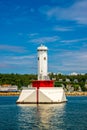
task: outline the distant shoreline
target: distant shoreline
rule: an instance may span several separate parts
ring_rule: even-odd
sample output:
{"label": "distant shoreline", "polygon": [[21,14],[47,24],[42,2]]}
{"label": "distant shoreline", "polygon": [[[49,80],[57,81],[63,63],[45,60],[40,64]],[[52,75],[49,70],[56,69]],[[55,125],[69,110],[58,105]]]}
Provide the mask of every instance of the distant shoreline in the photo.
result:
{"label": "distant shoreline", "polygon": [[76,92],[65,92],[66,96],[87,96],[87,92],[80,92],[74,91]]}
{"label": "distant shoreline", "polygon": [[20,92],[0,92],[0,96],[19,96],[20,94]]}
{"label": "distant shoreline", "polygon": [[[87,96],[87,92],[78,92],[74,91],[76,92],[65,92],[66,96]],[[19,96],[21,92],[0,92],[0,96]]]}

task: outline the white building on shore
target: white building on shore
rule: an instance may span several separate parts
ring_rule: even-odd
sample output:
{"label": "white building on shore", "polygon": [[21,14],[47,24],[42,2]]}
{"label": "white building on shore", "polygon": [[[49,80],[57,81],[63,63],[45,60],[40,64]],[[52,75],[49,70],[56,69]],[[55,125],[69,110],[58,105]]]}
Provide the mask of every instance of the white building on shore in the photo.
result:
{"label": "white building on shore", "polygon": [[14,85],[6,84],[2,84],[4,85],[0,85],[0,91],[2,92],[6,91],[4,92],[13,91],[11,92],[15,91],[14,92],[18,91],[18,86]]}

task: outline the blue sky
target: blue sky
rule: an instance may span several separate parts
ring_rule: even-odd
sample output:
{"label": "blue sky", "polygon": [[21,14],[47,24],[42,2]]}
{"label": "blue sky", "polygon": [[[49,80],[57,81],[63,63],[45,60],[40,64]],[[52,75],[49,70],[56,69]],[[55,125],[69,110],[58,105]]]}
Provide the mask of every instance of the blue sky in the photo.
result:
{"label": "blue sky", "polygon": [[37,48],[42,43],[47,46],[49,50],[48,53],[49,72],[53,72],[56,73],[60,72],[64,74],[69,74],[73,72],[82,73],[87,73],[87,0],[0,0],[0,73],[18,73],[22,74],[37,73]]}

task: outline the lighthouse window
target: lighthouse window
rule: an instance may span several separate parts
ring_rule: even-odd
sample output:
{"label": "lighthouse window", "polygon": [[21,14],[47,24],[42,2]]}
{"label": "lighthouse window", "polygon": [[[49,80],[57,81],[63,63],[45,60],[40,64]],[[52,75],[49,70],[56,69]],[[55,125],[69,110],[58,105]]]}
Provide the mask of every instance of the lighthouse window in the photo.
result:
{"label": "lighthouse window", "polygon": [[44,57],[44,60],[46,60],[46,57]]}
{"label": "lighthouse window", "polygon": [[39,61],[39,56],[38,59]]}

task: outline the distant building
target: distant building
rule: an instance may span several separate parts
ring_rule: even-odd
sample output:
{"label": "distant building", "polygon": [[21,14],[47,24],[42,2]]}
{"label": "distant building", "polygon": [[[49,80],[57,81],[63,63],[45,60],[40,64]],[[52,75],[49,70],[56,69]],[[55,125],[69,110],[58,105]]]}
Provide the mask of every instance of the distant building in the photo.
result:
{"label": "distant building", "polygon": [[72,84],[67,84],[66,86],[66,90],[70,92],[73,92],[74,91],[74,87],[73,89]]}
{"label": "distant building", "polygon": [[85,84],[85,88],[87,89],[87,81]]}
{"label": "distant building", "polygon": [[11,87],[11,84],[3,84],[2,87],[4,88]]}
{"label": "distant building", "polygon": [[57,78],[53,78],[51,79],[55,81],[56,79]]}
{"label": "distant building", "polygon": [[4,85],[0,85],[0,91],[18,91],[18,86],[14,85],[6,84],[2,84]]}
{"label": "distant building", "polygon": [[66,82],[70,82],[70,78],[69,80],[67,77]]}
{"label": "distant building", "polygon": [[62,82],[63,80],[64,79],[59,79],[59,82]]}
{"label": "distant building", "polygon": [[85,82],[87,83],[87,78]]}
{"label": "distant building", "polygon": [[29,88],[26,86],[22,86],[21,89],[24,89],[22,90],[27,89]]}
{"label": "distant building", "polygon": [[82,90],[80,86],[79,85],[78,91],[81,92]]}
{"label": "distant building", "polygon": [[18,91],[18,86],[14,85],[13,85],[9,87],[8,90],[9,91]]}
{"label": "distant building", "polygon": [[74,79],[74,83],[78,83],[78,79]]}
{"label": "distant building", "polygon": [[32,83],[28,85],[28,88],[31,88],[32,87]]}

